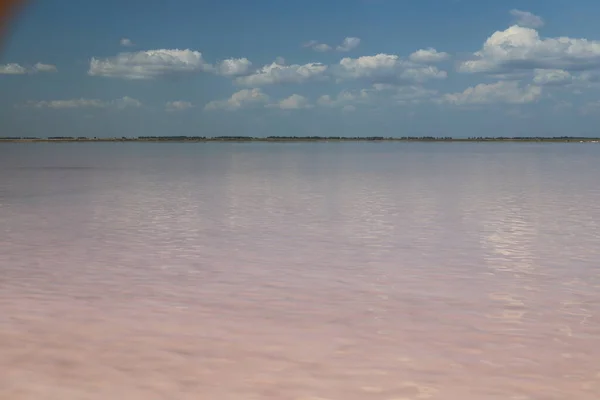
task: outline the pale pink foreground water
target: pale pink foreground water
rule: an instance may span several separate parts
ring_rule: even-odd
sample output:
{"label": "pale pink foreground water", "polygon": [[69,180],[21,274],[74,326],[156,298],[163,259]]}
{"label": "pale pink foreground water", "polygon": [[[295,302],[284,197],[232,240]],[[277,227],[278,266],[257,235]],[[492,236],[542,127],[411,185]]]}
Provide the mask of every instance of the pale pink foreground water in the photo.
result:
{"label": "pale pink foreground water", "polygon": [[263,399],[484,400],[491,399],[596,400],[600,398],[600,172],[600,147],[569,145],[400,145],[359,144],[281,145],[81,145],[0,146],[0,399]]}

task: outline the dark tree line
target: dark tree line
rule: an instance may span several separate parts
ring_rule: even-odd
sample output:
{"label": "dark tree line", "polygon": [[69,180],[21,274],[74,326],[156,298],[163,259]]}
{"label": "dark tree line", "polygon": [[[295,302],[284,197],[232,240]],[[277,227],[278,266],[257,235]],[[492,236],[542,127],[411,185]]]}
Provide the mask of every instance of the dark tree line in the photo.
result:
{"label": "dark tree line", "polygon": [[430,142],[450,141],[463,142],[467,141],[471,142],[508,141],[531,141],[535,142],[542,141],[560,142],[581,141],[598,141],[600,138],[578,137],[561,136],[559,137],[536,137],[532,136],[510,137],[482,137],[453,138],[446,136],[408,136],[394,137],[372,136],[363,137],[327,136],[278,136],[256,137],[235,135],[227,136],[220,136],[211,137],[201,136],[149,136],[109,138],[62,136],[52,136],[47,138],[25,137],[12,136],[0,137],[0,141],[16,141],[20,140],[41,141],[162,141],[178,142],[187,141],[301,141],[407,141]]}

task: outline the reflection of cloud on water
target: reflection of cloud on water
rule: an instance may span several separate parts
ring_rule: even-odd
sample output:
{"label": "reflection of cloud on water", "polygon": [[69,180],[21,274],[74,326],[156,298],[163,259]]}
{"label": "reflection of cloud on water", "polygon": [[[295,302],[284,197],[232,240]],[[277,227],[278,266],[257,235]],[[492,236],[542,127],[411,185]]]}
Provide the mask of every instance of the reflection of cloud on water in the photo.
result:
{"label": "reflection of cloud on water", "polygon": [[367,182],[362,180],[352,184],[354,188],[346,188],[345,193],[356,193],[343,205],[344,213],[348,216],[346,228],[349,237],[357,245],[361,245],[367,247],[370,254],[375,257],[390,248],[393,244],[393,239],[394,223],[390,220],[389,215],[393,204],[386,189],[376,182]]}
{"label": "reflection of cloud on water", "polygon": [[[484,257],[488,266],[496,274],[511,273],[507,290],[514,293],[493,293],[489,295],[491,300],[503,303],[502,309],[494,315],[488,315],[489,318],[500,320],[506,323],[521,323],[522,318],[526,315],[527,309],[524,296],[518,296],[515,292],[523,290],[523,284],[528,281],[527,277],[538,274],[534,250],[535,239],[538,233],[535,224],[524,211],[527,205],[516,205],[500,204],[488,215],[493,217],[482,222],[485,231],[490,233],[482,236],[483,247],[487,250]],[[535,282],[527,282],[531,285],[535,285]]]}
{"label": "reflection of cloud on water", "polygon": [[494,292],[488,294],[492,311],[485,314],[490,320],[508,324],[521,324],[528,314],[532,297],[539,291],[540,283],[538,277],[543,274],[538,263],[539,257],[538,250],[541,199],[539,184],[539,171],[534,159],[530,159],[516,163],[506,162],[505,156],[491,155],[482,168],[470,174],[471,180],[465,190],[465,214],[470,223],[479,233],[479,240],[484,264],[493,277],[489,282],[496,288]]}
{"label": "reflection of cloud on water", "polygon": [[501,203],[496,209],[490,212],[491,218],[482,222],[485,231],[490,233],[486,236],[482,236],[483,246],[487,249],[486,260],[489,267],[498,272],[531,273],[536,270],[535,259],[533,248],[538,232],[534,221],[529,220],[524,210],[528,205],[510,206]]}
{"label": "reflection of cloud on water", "polygon": [[223,198],[216,198],[212,201],[223,203],[224,207],[223,219],[227,227],[231,230],[243,229],[247,224],[247,218],[252,214],[244,206],[249,200],[246,196],[251,189],[256,186],[256,182],[257,176],[249,173],[245,173],[244,162],[245,153],[241,151],[237,152],[236,151],[225,152],[224,157],[228,158],[229,164],[225,173],[224,180],[226,182],[223,194]]}

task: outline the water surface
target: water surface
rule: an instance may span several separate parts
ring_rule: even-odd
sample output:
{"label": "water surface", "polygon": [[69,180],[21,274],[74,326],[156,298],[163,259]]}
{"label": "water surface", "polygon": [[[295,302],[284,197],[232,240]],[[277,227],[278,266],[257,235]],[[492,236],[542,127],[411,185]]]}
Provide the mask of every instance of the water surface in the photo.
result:
{"label": "water surface", "polygon": [[598,400],[600,392],[600,144],[431,143],[305,143],[195,144],[105,143],[37,144],[0,144],[0,371],[0,399],[332,399],[557,400],[561,399]]}

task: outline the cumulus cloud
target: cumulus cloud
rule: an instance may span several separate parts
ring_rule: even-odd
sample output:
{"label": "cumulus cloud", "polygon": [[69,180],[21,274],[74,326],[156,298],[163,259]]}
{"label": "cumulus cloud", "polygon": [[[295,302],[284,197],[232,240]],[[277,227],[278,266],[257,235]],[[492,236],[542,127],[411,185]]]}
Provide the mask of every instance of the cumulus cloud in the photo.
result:
{"label": "cumulus cloud", "polygon": [[194,107],[192,103],[187,101],[170,101],[165,104],[165,109],[170,112],[187,110]]}
{"label": "cumulus cloud", "polygon": [[134,108],[138,108],[142,106],[142,104],[139,100],[126,96],[119,99],[115,100],[108,104],[108,106],[113,105],[120,109],[129,108],[129,107]]}
{"label": "cumulus cloud", "polygon": [[57,72],[57,68],[55,65],[40,63],[39,62],[34,65],[33,70],[33,71],[38,72]]}
{"label": "cumulus cloud", "polygon": [[10,64],[0,65],[0,74],[15,75],[27,74],[27,69],[16,63],[8,63]]}
{"label": "cumulus cloud", "polygon": [[375,89],[374,90],[381,92],[384,91],[396,90],[398,86],[392,84],[384,83],[376,83],[371,86]]}
{"label": "cumulus cloud", "polygon": [[360,45],[361,41],[361,39],[356,37],[347,37],[343,40],[342,44],[336,47],[336,50],[342,52],[348,52],[356,48]]}
{"label": "cumulus cloud", "polygon": [[348,106],[358,104],[365,104],[371,101],[371,92],[366,89],[355,91],[349,91],[345,90],[341,92],[336,96],[327,95],[323,95],[317,99],[317,104],[322,107],[341,108]]}
{"label": "cumulus cloud", "polygon": [[450,57],[448,53],[444,52],[439,52],[433,48],[429,48],[423,49],[417,51],[413,53],[409,56],[409,60],[416,63],[424,63],[424,64],[440,62],[446,60]]}
{"label": "cumulus cloud", "polygon": [[124,47],[131,47],[135,44],[128,38],[122,38],[120,41],[120,45]]}
{"label": "cumulus cloud", "polygon": [[459,66],[458,71],[466,73],[502,73],[524,71],[532,71],[536,69],[548,69],[572,71],[580,71],[600,68],[600,41],[565,37],[551,38],[541,38],[537,30],[515,25],[503,31],[498,31],[488,38],[484,44],[482,49],[473,54],[472,59],[462,62]]}
{"label": "cumulus cloud", "polygon": [[236,83],[241,85],[254,87],[272,84],[295,83],[301,83],[323,77],[328,67],[320,63],[312,63],[301,65],[283,65],[276,62],[265,66],[251,74],[246,76],[241,76],[236,79]]}
{"label": "cumulus cloud", "polygon": [[315,40],[312,40],[303,44],[303,47],[310,48],[315,51],[320,52],[327,52],[335,50],[339,52],[348,52],[358,47],[361,43],[361,39],[356,37],[346,37],[340,45],[334,46],[319,42]]}
{"label": "cumulus cloud", "polygon": [[28,107],[39,108],[62,109],[87,108],[102,108],[115,107],[121,109],[132,107],[139,107],[143,104],[135,99],[126,96],[117,100],[105,101],[97,99],[89,99],[85,98],[62,100],[34,101],[29,101],[24,105]]}
{"label": "cumulus cloud", "polygon": [[121,53],[116,56],[102,59],[95,57],[91,59],[88,74],[92,76],[100,76],[127,79],[152,79],[164,75],[180,73],[188,73],[213,69],[210,65],[205,62],[200,52],[187,49],[183,50],[175,49],[160,49],[136,52],[127,52]]}
{"label": "cumulus cloud", "polygon": [[364,56],[357,58],[352,58],[346,57],[341,60],[336,70],[337,75],[339,79],[363,79],[371,81],[373,83],[397,83],[424,82],[433,79],[445,79],[447,75],[446,71],[440,70],[434,66],[418,64],[413,62],[401,59],[399,56],[381,53],[373,56]]}
{"label": "cumulus cloud", "polygon": [[220,75],[229,77],[233,77],[247,74],[252,64],[247,58],[232,58],[221,61],[216,68],[216,72]]}
{"label": "cumulus cloud", "polygon": [[313,107],[309,104],[309,100],[305,97],[297,94],[294,94],[274,104],[267,105],[267,107],[279,108],[285,110],[304,109]]}
{"label": "cumulus cloud", "polygon": [[233,94],[229,99],[209,102],[205,107],[206,110],[229,110],[231,111],[259,104],[265,104],[270,98],[258,88],[254,88],[252,89],[243,89]]}
{"label": "cumulus cloud", "polygon": [[55,109],[78,108],[101,108],[106,107],[106,103],[100,100],[96,99],[91,99],[79,98],[81,99],[60,100],[40,101],[27,103],[27,105],[32,107],[39,108],[51,108]]}
{"label": "cumulus cloud", "polygon": [[3,65],[0,65],[0,74],[13,75],[18,75],[31,74],[41,72],[57,72],[56,65],[46,64],[38,62],[33,67],[29,68],[22,66],[17,63],[11,63]]}
{"label": "cumulus cloud", "polygon": [[313,47],[314,50],[320,52],[326,52],[331,50],[332,48],[332,47],[326,44],[320,43],[322,44],[317,44],[314,46]]}
{"label": "cumulus cloud", "polygon": [[534,72],[534,76],[533,81],[536,85],[557,86],[565,85],[572,82],[573,78],[571,74],[567,71],[558,69],[536,69]]}
{"label": "cumulus cloud", "polygon": [[542,87],[533,85],[520,86],[518,81],[501,81],[493,84],[480,84],[476,86],[467,88],[465,91],[457,93],[447,94],[442,97],[438,102],[459,105],[494,104],[494,103],[517,104],[521,104],[530,103],[538,100],[542,93]]}
{"label": "cumulus cloud", "polygon": [[329,45],[321,43],[315,40],[310,40],[302,45],[302,47],[307,48],[309,48],[319,52],[325,52],[331,50],[331,48]]}
{"label": "cumulus cloud", "polygon": [[397,104],[401,105],[418,104],[431,99],[438,95],[438,91],[424,88],[420,86],[413,85],[413,86],[400,87],[396,88],[391,97]]}
{"label": "cumulus cloud", "polygon": [[438,92],[434,90],[430,90],[418,85],[401,86],[385,84],[373,84],[371,89],[351,90],[342,90],[337,96],[325,95],[320,96],[316,103],[319,106],[329,108],[338,108],[342,109],[346,108],[354,110],[359,106],[372,105],[413,105],[428,101],[438,96]]}
{"label": "cumulus cloud", "polygon": [[326,44],[322,43],[316,43],[312,46],[312,49],[318,52],[327,52],[333,49],[332,48],[332,47]]}
{"label": "cumulus cloud", "polygon": [[544,20],[540,17],[530,12],[518,10],[519,9],[513,9],[509,12],[514,18],[515,24],[523,27],[534,28],[539,28],[544,26]]}

